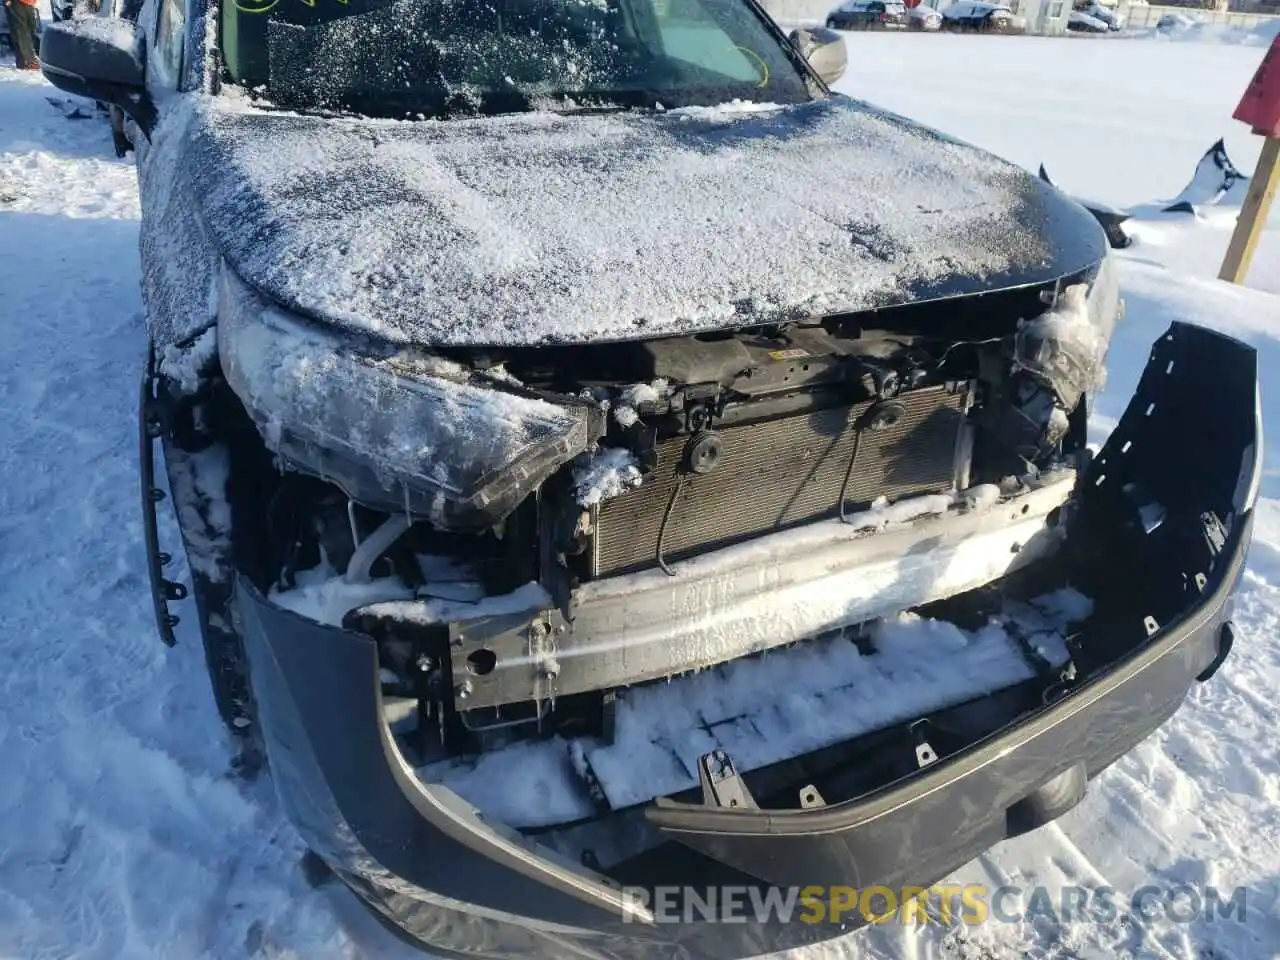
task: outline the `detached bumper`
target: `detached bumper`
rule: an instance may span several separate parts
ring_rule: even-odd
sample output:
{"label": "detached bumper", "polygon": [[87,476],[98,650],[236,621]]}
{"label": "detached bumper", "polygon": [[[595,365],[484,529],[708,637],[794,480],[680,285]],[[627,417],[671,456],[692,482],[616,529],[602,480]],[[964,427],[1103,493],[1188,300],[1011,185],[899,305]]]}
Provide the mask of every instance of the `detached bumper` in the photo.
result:
{"label": "detached bumper", "polygon": [[[1084,664],[1076,681],[1012,723],[953,747],[924,770],[873,789],[807,809],[770,809],[662,802],[646,811],[648,821],[709,870],[701,879],[682,869],[666,883],[753,882],[781,885],[928,886],[1007,836],[1039,826],[1078,803],[1089,779],[1126,752],[1175,712],[1192,683],[1216,670],[1231,643],[1230,601],[1244,567],[1261,448],[1253,350],[1199,328],[1177,325],[1157,345],[1133,402],[1107,446],[1080,480],[1070,534],[1102,549],[1129,549],[1149,562],[1135,565],[1125,593],[1137,600],[1093,621],[1081,645],[1095,651],[1129,651]],[[376,646],[363,635],[317,624],[274,606],[242,578],[236,600],[272,774],[283,805],[306,842],[381,915],[429,951],[475,957],[736,958],[792,947],[838,935],[846,927],[767,918],[735,923],[656,923],[611,879],[487,820],[448,789],[418,782],[382,722]],[[1162,509],[1159,525],[1149,523],[1152,502]]]}

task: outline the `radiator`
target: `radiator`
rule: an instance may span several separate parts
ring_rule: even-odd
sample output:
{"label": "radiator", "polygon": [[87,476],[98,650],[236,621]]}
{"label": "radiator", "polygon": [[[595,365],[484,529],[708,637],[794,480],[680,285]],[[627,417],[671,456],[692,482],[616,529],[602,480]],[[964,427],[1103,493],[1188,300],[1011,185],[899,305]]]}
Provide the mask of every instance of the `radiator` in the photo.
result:
{"label": "radiator", "polygon": [[[589,564],[595,578],[657,566],[659,532],[675,487],[680,486],[663,534],[663,558],[670,562],[819,519],[838,515],[840,490],[854,449],[854,426],[873,405],[872,401],[717,430],[722,443],[720,458],[711,472],[696,474],[684,470],[687,436],[673,436],[657,444],[657,468],[639,488],[602,503],[597,511]],[[846,495],[847,510],[854,510],[883,495],[895,500],[905,496],[946,491],[954,488],[964,447],[959,441],[969,397],[968,385],[915,389],[896,398],[906,409],[897,422],[881,430],[862,429]]]}

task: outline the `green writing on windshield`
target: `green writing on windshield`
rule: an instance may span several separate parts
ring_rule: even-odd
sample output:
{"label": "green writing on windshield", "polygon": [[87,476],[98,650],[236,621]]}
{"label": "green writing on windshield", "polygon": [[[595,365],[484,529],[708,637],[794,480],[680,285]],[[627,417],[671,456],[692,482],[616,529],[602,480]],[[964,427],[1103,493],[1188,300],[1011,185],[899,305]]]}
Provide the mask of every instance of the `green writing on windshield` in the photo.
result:
{"label": "green writing on windshield", "polygon": [[[234,0],[234,6],[236,10],[249,14],[268,14],[279,5],[280,0]],[[320,0],[291,0],[291,2],[299,2],[309,7],[315,8]],[[348,4],[350,0],[333,0],[343,6]]]}

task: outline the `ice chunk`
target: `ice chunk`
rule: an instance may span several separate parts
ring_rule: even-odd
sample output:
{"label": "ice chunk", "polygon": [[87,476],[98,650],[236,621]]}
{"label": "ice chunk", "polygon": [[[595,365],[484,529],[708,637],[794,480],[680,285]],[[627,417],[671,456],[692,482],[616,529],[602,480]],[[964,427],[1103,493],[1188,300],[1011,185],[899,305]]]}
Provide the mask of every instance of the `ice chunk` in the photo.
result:
{"label": "ice chunk", "polygon": [[1081,282],[1067,287],[1050,310],[1021,325],[1016,335],[1015,354],[1017,367],[1026,370],[1053,390],[1065,408],[1074,409],[1083,395],[1099,390],[1105,381],[1105,359],[1111,329],[1100,330],[1090,312],[1089,287]]}
{"label": "ice chunk", "polygon": [[210,327],[193,338],[181,343],[168,344],[162,350],[158,365],[159,372],[177,383],[184,393],[196,393],[202,378],[213,370],[217,355],[217,342],[216,327]]}
{"label": "ice chunk", "polygon": [[273,588],[269,594],[270,599],[279,606],[326,625],[341,626],[345,615],[351,610],[373,602],[413,598],[413,590],[398,577],[377,578],[365,583],[350,583],[326,562],[314,568],[297,572],[293,586],[285,589]]}
{"label": "ice chunk", "polygon": [[575,493],[579,504],[583,506],[591,506],[620,495],[639,486],[643,479],[636,456],[629,450],[618,448],[609,448],[591,458],[585,465],[575,468],[573,476]]}

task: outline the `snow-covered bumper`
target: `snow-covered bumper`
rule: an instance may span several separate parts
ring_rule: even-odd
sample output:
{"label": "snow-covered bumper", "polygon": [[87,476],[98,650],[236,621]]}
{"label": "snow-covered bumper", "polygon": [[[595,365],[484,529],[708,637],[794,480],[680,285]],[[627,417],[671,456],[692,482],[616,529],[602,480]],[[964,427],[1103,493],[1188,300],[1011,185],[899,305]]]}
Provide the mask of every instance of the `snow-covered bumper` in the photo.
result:
{"label": "snow-covered bumper", "polygon": [[[665,839],[654,851],[604,871],[561,858],[546,846],[490,821],[447,789],[418,781],[382,720],[376,645],[366,636],[317,624],[277,607],[241,577],[237,604],[274,782],[288,814],[310,847],[387,920],[429,950],[478,957],[530,956],[731,958],[783,949],[839,934],[848,924],[784,922],[775,915],[736,923],[660,922],[624,888],[693,885],[825,886],[928,885],[1005,837],[1039,826],[1076,804],[1090,779],[1155,729],[1178,707],[1191,683],[1216,671],[1232,645],[1231,598],[1243,569],[1261,460],[1255,359],[1251,348],[1200,328],[1176,324],[1156,345],[1135,397],[1106,446],[1080,478],[1069,514],[1071,554],[1079,564],[1114,564],[1107,577],[1124,581],[1077,639],[1077,671],[1035,691],[1002,693],[921,718],[900,739],[888,732],[824,750],[825,766],[806,756],[776,789],[728,803],[733,782],[705,790],[702,802],[686,797],[660,801],[645,811],[647,824]],[[897,750],[914,759],[910,773],[867,780],[868,771]],[[796,805],[796,792],[813,786],[812,796]]]}

